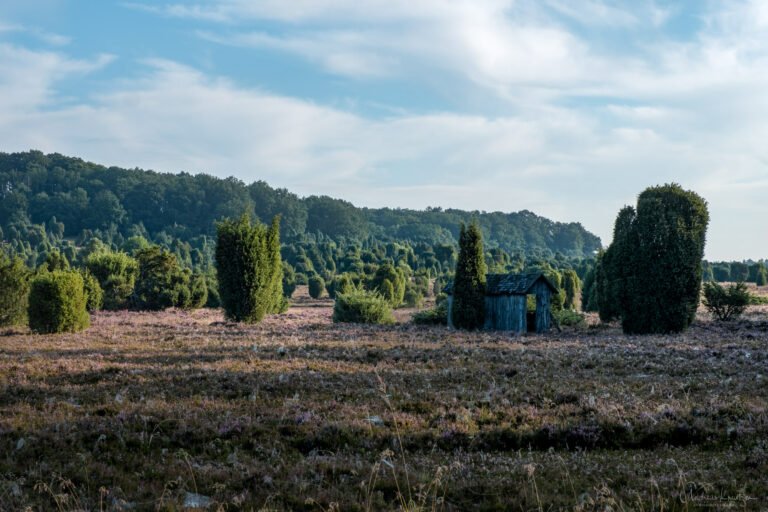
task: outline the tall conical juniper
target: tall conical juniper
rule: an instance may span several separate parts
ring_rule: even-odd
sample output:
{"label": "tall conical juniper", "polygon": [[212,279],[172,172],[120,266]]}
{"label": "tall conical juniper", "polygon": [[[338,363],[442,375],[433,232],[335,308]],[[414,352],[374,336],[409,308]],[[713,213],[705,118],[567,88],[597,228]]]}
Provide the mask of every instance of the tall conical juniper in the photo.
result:
{"label": "tall conical juniper", "polygon": [[459,254],[456,267],[453,291],[452,318],[453,324],[456,328],[473,330],[481,328],[484,322],[485,312],[485,296],[486,272],[481,231],[474,221],[467,229],[462,223],[460,231],[459,246]]}

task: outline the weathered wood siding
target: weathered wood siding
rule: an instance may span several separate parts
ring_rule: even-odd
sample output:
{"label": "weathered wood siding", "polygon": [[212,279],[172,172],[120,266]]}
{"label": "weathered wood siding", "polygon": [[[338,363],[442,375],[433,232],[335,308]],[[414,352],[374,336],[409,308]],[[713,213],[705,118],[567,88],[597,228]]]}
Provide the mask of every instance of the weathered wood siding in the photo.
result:
{"label": "weathered wood siding", "polygon": [[518,333],[525,332],[526,328],[526,303],[525,296],[521,295],[502,295],[498,296],[487,296],[485,299],[485,321],[484,328],[488,330],[494,330],[513,331]]}
{"label": "weathered wood siding", "polygon": [[550,315],[551,293],[550,289],[543,280],[539,280],[532,288],[531,290],[536,296],[536,333],[542,333],[548,331],[550,327]]}

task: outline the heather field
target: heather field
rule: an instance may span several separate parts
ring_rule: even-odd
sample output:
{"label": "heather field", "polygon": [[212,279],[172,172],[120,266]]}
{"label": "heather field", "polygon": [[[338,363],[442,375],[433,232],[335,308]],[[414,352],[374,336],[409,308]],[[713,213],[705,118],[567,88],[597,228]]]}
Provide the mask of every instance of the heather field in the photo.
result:
{"label": "heather field", "polygon": [[768,306],[753,306],[741,321],[720,325],[702,318],[683,336],[627,337],[615,326],[596,326],[545,335],[508,336],[502,333],[463,333],[402,323],[388,328],[331,324],[331,301],[300,298],[288,312],[253,327],[225,322],[219,311],[147,313],[97,313],[89,330],[75,335],[40,336],[17,330],[0,335],[0,510],[275,510],[723,510],[768,510]]}

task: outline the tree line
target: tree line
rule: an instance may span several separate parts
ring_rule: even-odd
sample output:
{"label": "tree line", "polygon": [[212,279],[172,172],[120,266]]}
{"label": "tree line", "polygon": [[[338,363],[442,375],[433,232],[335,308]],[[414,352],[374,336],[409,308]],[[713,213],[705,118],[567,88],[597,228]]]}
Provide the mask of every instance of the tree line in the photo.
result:
{"label": "tree line", "polygon": [[0,153],[0,238],[31,267],[41,264],[51,249],[57,249],[71,260],[76,249],[96,237],[114,251],[122,248],[130,238],[139,237],[177,253],[178,258],[192,260],[193,265],[213,267],[215,222],[224,218],[237,218],[244,212],[264,223],[279,215],[283,244],[312,243],[330,240],[342,245],[362,245],[378,242],[405,242],[430,246],[456,245],[459,225],[475,218],[483,231],[488,249],[499,248],[510,254],[522,253],[543,258],[553,257],[558,252],[568,257],[591,257],[600,247],[600,240],[577,223],[557,223],[526,211],[514,213],[468,212],[454,209],[428,208],[424,210],[358,208],[345,201],[323,196],[300,197],[284,189],[275,189],[262,181],[246,184],[234,178],[222,179],[203,174],[167,174],[141,170],[102,166],[66,156],[31,151],[23,153]]}

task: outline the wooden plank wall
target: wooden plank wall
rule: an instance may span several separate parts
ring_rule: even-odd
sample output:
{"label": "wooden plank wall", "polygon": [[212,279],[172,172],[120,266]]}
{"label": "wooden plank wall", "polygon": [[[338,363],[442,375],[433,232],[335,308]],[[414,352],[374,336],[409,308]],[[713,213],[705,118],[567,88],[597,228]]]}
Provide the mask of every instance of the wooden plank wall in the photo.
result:
{"label": "wooden plank wall", "polygon": [[549,330],[550,326],[550,314],[551,292],[550,288],[540,279],[534,286],[532,291],[534,291],[536,295],[536,333],[543,333]]}
{"label": "wooden plank wall", "polygon": [[490,330],[494,330],[513,331],[518,333],[525,332],[526,328],[526,298],[522,295],[504,295],[500,296],[489,296],[485,298],[486,310],[486,316],[484,328]]}

